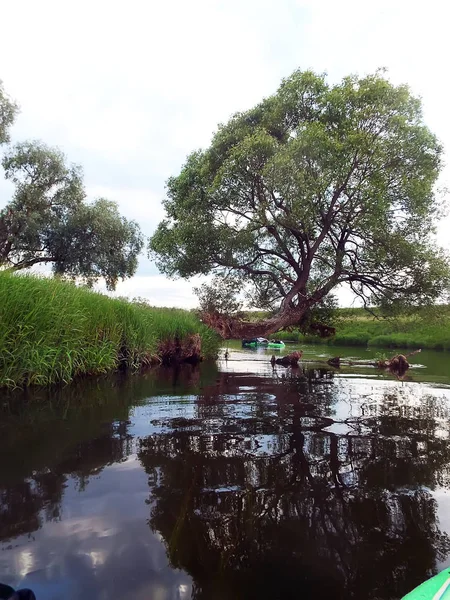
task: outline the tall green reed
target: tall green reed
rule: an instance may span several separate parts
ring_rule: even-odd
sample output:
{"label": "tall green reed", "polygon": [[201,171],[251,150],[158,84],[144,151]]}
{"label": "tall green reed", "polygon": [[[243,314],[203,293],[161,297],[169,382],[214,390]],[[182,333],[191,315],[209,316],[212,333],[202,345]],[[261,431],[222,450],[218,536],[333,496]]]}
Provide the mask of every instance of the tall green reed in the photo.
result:
{"label": "tall green reed", "polygon": [[58,382],[68,382],[81,375],[101,374],[120,368],[137,368],[157,356],[160,343],[176,336],[180,339],[198,332],[202,339],[202,351],[205,357],[213,357],[217,352],[219,340],[194,314],[183,310],[154,308],[108,297],[61,280],[0,272],[0,386],[46,385]]}

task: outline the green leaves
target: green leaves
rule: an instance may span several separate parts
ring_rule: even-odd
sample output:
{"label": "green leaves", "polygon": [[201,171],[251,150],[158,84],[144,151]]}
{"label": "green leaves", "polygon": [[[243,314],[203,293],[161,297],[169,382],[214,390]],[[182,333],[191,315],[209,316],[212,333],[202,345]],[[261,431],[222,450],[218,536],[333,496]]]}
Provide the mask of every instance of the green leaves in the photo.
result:
{"label": "green leaves", "polygon": [[200,310],[206,313],[218,313],[222,315],[233,316],[240,311],[242,307],[242,303],[238,298],[241,283],[237,277],[225,277],[215,276],[210,284],[204,283],[198,288],[194,288],[194,293],[198,296],[199,300]]}
{"label": "green leaves", "polygon": [[[144,241],[138,225],[133,221],[129,221],[120,215],[116,203],[100,198],[90,205],[86,201],[81,168],[75,165],[68,165],[62,152],[37,141],[26,141],[8,149],[2,160],[5,177],[15,185],[15,192],[9,204],[0,211],[0,269],[21,270],[39,263],[50,263],[55,274],[73,279],[77,278],[90,286],[101,277],[105,279],[108,289],[114,289],[118,280],[131,276],[136,272],[138,256],[142,249]],[[9,142],[9,129],[19,108],[5,93],[0,80],[0,144]]]}
{"label": "green leaves", "polygon": [[18,112],[18,106],[6,93],[3,88],[2,82],[0,79],[0,145],[9,142],[9,128],[11,127]]}
{"label": "green leaves", "polygon": [[11,201],[0,213],[0,266],[16,270],[27,268],[39,263],[50,263],[55,274],[73,279],[78,278],[90,286],[100,278],[104,278],[108,289],[114,289],[118,280],[132,276],[137,269],[137,258],[143,246],[143,238],[137,224],[121,216],[115,203],[101,198],[90,204],[86,203],[81,170],[78,166],[66,164],[65,156],[59,151],[38,142],[26,142],[17,145],[6,154],[2,162],[6,177],[15,184],[15,192]]}
{"label": "green leaves", "polygon": [[136,222],[127,220],[120,215],[116,203],[102,198],[91,204],[83,204],[68,217],[64,230],[60,231],[58,242],[60,252],[65,254],[65,259],[55,263],[53,269],[55,274],[62,275],[69,274],[71,278],[81,278],[87,285],[91,285],[100,278],[104,278],[108,289],[114,290],[119,279],[124,279],[134,274],[137,267],[137,258],[143,246],[143,239],[139,227]]}
{"label": "green leaves", "polygon": [[281,311],[295,311],[296,318],[325,297],[336,285],[347,282],[366,302],[375,297],[380,301],[407,294],[416,302],[429,301],[443,293],[450,270],[447,256],[433,248],[432,234],[439,203],[433,188],[440,170],[442,149],[436,138],[423,123],[420,101],[412,96],[407,86],[394,86],[379,72],[364,78],[352,76],[335,85],[329,85],[323,75],[297,71],[281,83],[278,92],[247,112],[237,114],[226,124],[220,126],[209,148],[191,155],[179,175],[169,179],[166,203],[167,217],[150,241],[149,250],[163,272],[186,277],[199,273],[234,271],[255,287],[253,297],[280,302]]}

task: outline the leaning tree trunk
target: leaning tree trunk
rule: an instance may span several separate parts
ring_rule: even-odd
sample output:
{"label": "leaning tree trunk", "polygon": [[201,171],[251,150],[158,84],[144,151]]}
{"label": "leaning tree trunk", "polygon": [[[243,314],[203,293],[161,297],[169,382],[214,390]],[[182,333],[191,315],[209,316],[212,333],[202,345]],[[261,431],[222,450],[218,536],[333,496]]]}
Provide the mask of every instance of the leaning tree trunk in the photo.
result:
{"label": "leaning tree trunk", "polygon": [[335,331],[332,327],[319,323],[309,323],[307,327],[302,326],[302,321],[309,307],[295,309],[287,309],[270,318],[255,322],[247,322],[234,317],[225,316],[217,312],[202,313],[201,318],[204,323],[219,333],[223,339],[240,339],[258,337],[266,337],[279,331],[289,327],[298,327],[304,331],[322,337],[329,337],[334,335]]}
{"label": "leaning tree trunk", "polygon": [[[203,322],[210,327],[218,332],[220,336],[224,339],[251,338],[256,337],[265,337],[278,331],[289,325],[288,320],[280,315],[256,322],[248,322],[232,317],[227,316],[217,313],[202,313],[201,317]],[[298,318],[292,319],[293,323],[298,322]]]}

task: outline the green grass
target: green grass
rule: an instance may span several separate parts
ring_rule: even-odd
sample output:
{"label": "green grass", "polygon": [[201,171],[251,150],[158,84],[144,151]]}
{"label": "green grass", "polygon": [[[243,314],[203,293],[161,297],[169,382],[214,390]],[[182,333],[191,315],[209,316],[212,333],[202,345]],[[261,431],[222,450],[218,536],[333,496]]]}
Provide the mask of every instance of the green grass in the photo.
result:
{"label": "green grass", "polygon": [[272,337],[280,338],[284,340],[302,343],[326,343],[333,345],[364,346],[414,349],[419,348],[441,350],[450,350],[450,306],[445,305],[423,310],[418,310],[415,314],[399,316],[387,319],[379,319],[375,318],[361,308],[351,309],[339,309],[335,336],[325,341],[315,336],[304,336],[297,331],[289,332],[281,332]]}
{"label": "green grass", "polygon": [[14,275],[0,271],[0,387],[22,387],[26,385],[46,385],[58,382],[68,382],[79,376],[105,373],[122,367],[136,369],[149,362],[157,356],[161,344],[177,337],[181,340],[194,333],[199,333],[202,339],[202,352],[205,357],[214,357],[220,343],[217,335],[199,321],[193,313],[179,309],[155,308],[108,297],[57,279],[41,278],[29,275]]}

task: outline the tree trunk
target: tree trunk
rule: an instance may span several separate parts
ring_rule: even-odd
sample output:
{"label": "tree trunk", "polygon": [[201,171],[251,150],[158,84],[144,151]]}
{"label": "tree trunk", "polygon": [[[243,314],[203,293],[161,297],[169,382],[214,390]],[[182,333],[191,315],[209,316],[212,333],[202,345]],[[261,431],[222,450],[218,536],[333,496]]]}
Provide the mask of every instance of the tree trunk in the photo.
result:
{"label": "tree trunk", "polygon": [[204,323],[218,332],[223,339],[238,339],[258,337],[266,337],[283,329],[290,326],[300,325],[300,321],[305,314],[308,307],[296,309],[288,309],[270,318],[261,321],[253,322],[248,322],[235,318],[222,315],[218,313],[203,313],[201,316]]}

